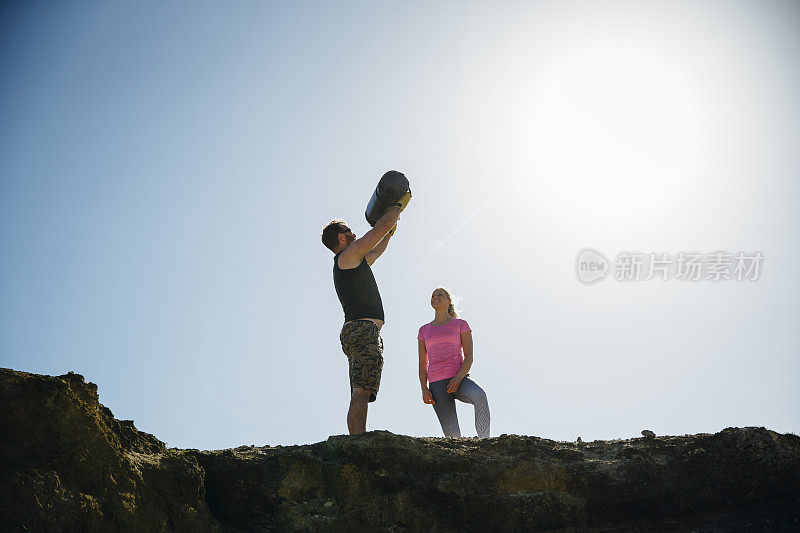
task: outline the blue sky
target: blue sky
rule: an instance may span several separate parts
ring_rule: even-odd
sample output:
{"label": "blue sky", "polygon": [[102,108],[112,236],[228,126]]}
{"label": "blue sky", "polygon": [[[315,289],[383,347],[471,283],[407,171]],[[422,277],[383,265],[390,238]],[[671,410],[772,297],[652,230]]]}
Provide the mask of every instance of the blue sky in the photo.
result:
{"label": "blue sky", "polygon": [[[442,283],[458,293],[475,338],[474,379],[486,389],[492,411],[492,434],[515,433],[558,439],[628,438],[646,427],[660,434],[711,432],[730,426],[761,425],[780,431],[800,432],[800,302],[798,208],[800,198],[799,9],[793,2],[609,3],[255,3],[11,3],[0,10],[0,366],[48,375],[76,371],[98,385],[102,403],[173,446],[203,448],[314,442],[346,432],[347,366],[337,340],[343,316],[331,280],[332,255],[318,241],[322,225],[343,216],[359,236],[368,228],[362,213],[380,174],[392,168],[406,173],[415,195],[388,250],[374,267],[386,309],[384,377],[378,401],[370,407],[368,427],[413,435],[441,435],[435,414],[419,397],[415,332],[432,317],[429,292]],[[765,259],[758,282],[618,282],[610,279],[587,287],[575,278],[575,257],[586,246],[605,252],[761,251]],[[474,435],[469,409],[459,406],[462,431]]]}

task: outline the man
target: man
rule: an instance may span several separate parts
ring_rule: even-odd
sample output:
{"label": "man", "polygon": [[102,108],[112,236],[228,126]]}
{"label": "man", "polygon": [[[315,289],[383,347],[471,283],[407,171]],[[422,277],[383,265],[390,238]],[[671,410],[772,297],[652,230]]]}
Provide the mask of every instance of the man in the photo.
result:
{"label": "man", "polygon": [[334,285],[345,315],[345,321],[340,334],[340,340],[344,353],[348,356],[351,397],[347,418],[349,434],[365,433],[368,403],[376,400],[379,387],[383,362],[383,344],[379,332],[384,322],[384,313],[381,299],[371,266],[384,252],[395,230],[399,216],[411,197],[409,191],[398,203],[391,207],[365,235],[359,239],[342,220],[333,220],[322,230],[322,243],[335,254],[333,272]]}

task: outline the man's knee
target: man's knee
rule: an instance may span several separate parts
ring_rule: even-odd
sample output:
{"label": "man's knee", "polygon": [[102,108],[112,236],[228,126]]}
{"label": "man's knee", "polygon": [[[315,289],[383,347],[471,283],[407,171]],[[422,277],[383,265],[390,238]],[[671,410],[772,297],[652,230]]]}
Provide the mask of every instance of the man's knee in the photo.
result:
{"label": "man's knee", "polygon": [[351,395],[351,400],[359,402],[368,403],[369,399],[372,392],[366,389],[357,387],[353,389]]}

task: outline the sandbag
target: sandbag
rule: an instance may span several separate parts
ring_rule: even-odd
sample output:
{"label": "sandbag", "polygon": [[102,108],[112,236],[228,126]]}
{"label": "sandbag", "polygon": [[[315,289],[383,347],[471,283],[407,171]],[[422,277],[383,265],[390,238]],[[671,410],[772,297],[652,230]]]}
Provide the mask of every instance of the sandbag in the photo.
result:
{"label": "sandbag", "polygon": [[402,197],[405,193],[410,191],[409,182],[405,175],[397,171],[392,170],[385,173],[380,180],[372,196],[367,205],[365,213],[366,219],[370,226],[374,226],[377,222],[386,212],[388,208],[396,204]]}

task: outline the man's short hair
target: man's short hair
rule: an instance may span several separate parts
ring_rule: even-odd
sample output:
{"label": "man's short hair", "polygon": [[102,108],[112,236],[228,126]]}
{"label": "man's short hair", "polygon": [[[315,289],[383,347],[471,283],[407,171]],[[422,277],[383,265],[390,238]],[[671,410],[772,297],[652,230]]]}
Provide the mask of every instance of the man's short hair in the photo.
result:
{"label": "man's short hair", "polygon": [[334,252],[339,243],[338,236],[341,232],[342,225],[346,225],[344,221],[339,219],[334,219],[323,228],[321,236],[322,242],[327,248]]}

